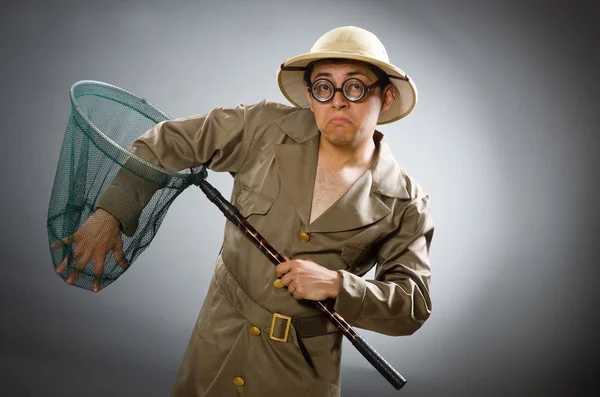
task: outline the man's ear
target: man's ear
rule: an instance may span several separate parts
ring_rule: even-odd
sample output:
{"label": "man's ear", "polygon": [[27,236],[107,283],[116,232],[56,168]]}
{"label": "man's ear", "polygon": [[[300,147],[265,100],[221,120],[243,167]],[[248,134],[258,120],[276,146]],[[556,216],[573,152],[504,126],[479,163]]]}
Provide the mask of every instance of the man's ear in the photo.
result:
{"label": "man's ear", "polygon": [[308,87],[306,90],[306,94],[309,105],[311,111],[314,112],[313,107],[313,103],[312,101],[313,99],[310,93]]}
{"label": "man's ear", "polygon": [[397,96],[398,92],[397,88],[392,84],[391,84],[387,86],[386,86],[384,90],[381,111],[384,111],[389,109],[392,105]]}

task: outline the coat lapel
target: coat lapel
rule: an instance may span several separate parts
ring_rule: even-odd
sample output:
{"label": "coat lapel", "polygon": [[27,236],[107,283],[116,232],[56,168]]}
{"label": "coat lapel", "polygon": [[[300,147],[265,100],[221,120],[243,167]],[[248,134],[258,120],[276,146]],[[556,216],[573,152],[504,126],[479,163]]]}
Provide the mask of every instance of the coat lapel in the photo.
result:
{"label": "coat lapel", "polygon": [[300,144],[280,144],[275,147],[275,155],[278,174],[285,192],[295,208],[299,216],[304,224],[308,224],[312,201],[316,171],[318,144],[319,139],[317,134],[317,137]]}
{"label": "coat lapel", "polygon": [[307,227],[307,232],[335,232],[349,230],[359,228],[374,223],[389,214],[391,210],[387,205],[371,192],[372,180],[372,174],[368,169],[345,193],[313,222]]}
{"label": "coat lapel", "polygon": [[282,130],[297,143],[275,145],[275,154],[277,171],[284,190],[302,221],[307,227],[306,232],[336,232],[355,229],[374,223],[388,215],[392,211],[379,196],[409,199],[404,174],[398,166],[383,136],[379,131],[375,131],[374,139],[377,147],[376,159],[372,167],[368,170],[330,207],[311,224],[309,222],[317,165],[320,134],[312,113],[299,111],[283,117],[277,123]]}
{"label": "coat lapel", "polygon": [[376,160],[371,168],[373,182],[372,183],[371,191],[377,195],[404,200],[410,199],[411,196],[408,190],[408,177],[402,169],[398,165],[394,158],[390,148],[383,134],[376,130],[374,136],[374,140],[378,149]]}
{"label": "coat lapel", "polygon": [[277,124],[283,132],[293,139],[295,143],[275,145],[274,151],[278,175],[284,190],[304,224],[308,225],[315,179],[320,134],[313,115],[309,109],[298,109],[297,111],[278,119]]}

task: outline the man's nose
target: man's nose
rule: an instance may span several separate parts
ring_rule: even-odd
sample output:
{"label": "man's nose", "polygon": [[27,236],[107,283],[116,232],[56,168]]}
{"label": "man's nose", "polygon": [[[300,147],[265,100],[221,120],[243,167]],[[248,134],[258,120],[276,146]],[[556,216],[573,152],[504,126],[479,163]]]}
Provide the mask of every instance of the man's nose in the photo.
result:
{"label": "man's nose", "polygon": [[340,89],[334,93],[334,95],[332,99],[332,103],[333,107],[338,108],[343,108],[348,107],[349,104],[347,100],[343,95],[343,94]]}

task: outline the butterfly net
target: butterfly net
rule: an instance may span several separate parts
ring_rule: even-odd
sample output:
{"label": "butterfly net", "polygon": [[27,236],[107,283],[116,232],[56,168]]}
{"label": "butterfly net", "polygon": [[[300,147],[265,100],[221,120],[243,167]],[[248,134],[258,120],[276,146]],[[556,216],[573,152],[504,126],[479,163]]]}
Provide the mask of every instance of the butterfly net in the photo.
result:
{"label": "butterfly net", "polygon": [[[81,81],[73,84],[70,91],[71,111],[63,141],[48,210],[47,229],[54,269],[63,280],[78,287],[97,292],[113,282],[128,269],[154,238],[172,202],[182,191],[202,178],[206,178],[206,169],[202,166],[176,172],[159,167],[136,156],[129,151],[133,141],[160,122],[171,118],[144,99],[112,85],[94,81]],[[141,213],[131,215],[138,218],[137,228],[126,233],[121,229],[122,252],[109,252],[104,259],[86,257],[77,253],[78,231],[97,210],[96,203],[118,174],[120,184],[142,186],[142,190],[148,197],[124,197],[118,208],[119,213],[127,214],[130,201],[148,201]],[[100,217],[95,217],[89,222],[101,222]]]}

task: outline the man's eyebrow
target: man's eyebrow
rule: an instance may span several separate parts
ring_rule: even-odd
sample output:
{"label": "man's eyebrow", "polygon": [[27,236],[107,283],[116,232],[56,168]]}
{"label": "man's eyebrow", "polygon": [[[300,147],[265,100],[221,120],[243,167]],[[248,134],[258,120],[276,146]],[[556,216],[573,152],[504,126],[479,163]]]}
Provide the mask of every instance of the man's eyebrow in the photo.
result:
{"label": "man's eyebrow", "polygon": [[346,74],[349,76],[360,75],[366,76],[365,77],[369,78],[369,77],[366,73],[359,71],[352,71]]}
{"label": "man's eyebrow", "polygon": [[[368,78],[369,78],[369,76],[363,72],[356,70],[355,71],[351,71],[347,73],[347,76],[363,75],[364,76]],[[320,76],[327,77],[332,77],[332,75],[331,73],[323,72],[319,72],[321,73],[317,73],[314,77],[322,77]]]}

